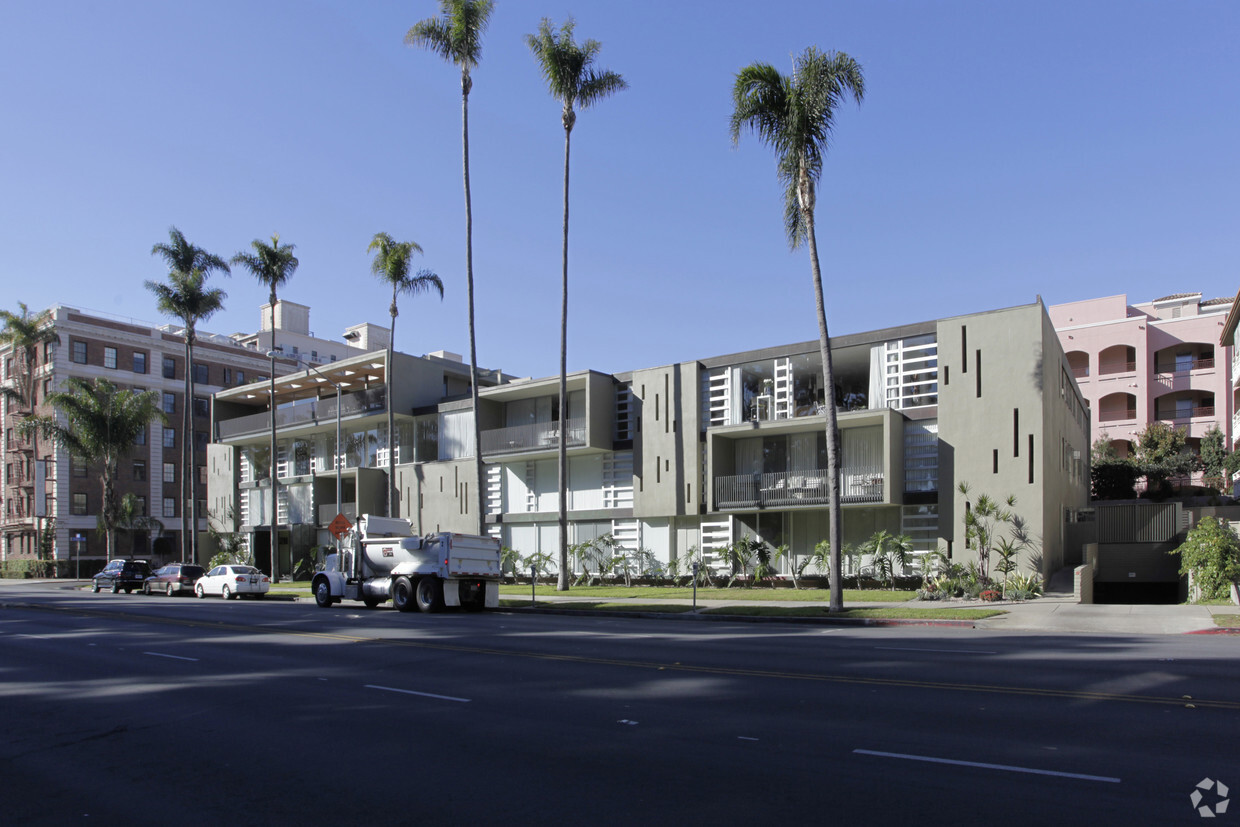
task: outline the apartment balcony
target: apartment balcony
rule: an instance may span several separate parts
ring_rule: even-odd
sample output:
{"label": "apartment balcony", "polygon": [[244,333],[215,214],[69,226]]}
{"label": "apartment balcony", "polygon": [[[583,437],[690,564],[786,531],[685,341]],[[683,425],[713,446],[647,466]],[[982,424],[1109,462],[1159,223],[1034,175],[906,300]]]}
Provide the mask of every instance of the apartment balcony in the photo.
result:
{"label": "apartment balcony", "polygon": [[[756,508],[776,508],[825,505],[828,501],[827,484],[829,477],[825,468],[799,471],[714,477],[714,505],[717,510],[730,510]],[[844,504],[883,503],[885,478],[881,468],[876,466],[868,468],[847,468],[843,469],[840,501]]]}
{"label": "apartment balcony", "polygon": [[1101,423],[1135,422],[1137,414],[1135,409],[1129,408],[1130,409],[1106,410],[1099,411],[1098,420]]}
{"label": "apartment balcony", "polygon": [[1190,410],[1182,409],[1174,411],[1159,412],[1155,417],[1160,421],[1177,428],[1182,428],[1186,430],[1186,436],[1190,438],[1200,438],[1218,424],[1215,418],[1215,407],[1198,407]]}
{"label": "apartment balcony", "polygon": [[1213,359],[1199,359],[1189,363],[1185,363],[1156,370],[1153,381],[1165,392],[1197,389],[1204,390],[1213,390],[1215,375]]}
{"label": "apartment balcony", "polygon": [[[336,400],[333,395],[305,403],[276,409],[276,426],[278,431],[305,425],[334,425],[336,418]],[[384,412],[386,408],[386,393],[384,388],[375,388],[343,394],[341,398],[341,419]],[[219,440],[225,440],[243,436],[266,433],[271,429],[271,419],[268,411],[219,421],[217,427]]]}
{"label": "apartment balcony", "polygon": [[[501,454],[515,454],[535,452],[545,452],[558,449],[560,434],[560,422],[545,422],[485,430],[481,434],[483,456]],[[567,420],[566,445],[568,448],[586,446],[586,418],[574,418]]]}

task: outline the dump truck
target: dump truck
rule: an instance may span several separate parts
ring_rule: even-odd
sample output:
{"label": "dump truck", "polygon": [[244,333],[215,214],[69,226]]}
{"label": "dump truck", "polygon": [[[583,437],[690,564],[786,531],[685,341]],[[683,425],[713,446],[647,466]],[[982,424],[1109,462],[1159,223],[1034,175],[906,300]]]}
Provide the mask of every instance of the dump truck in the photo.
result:
{"label": "dump truck", "polygon": [[315,573],[312,580],[312,590],[317,606],[326,608],[343,600],[359,600],[371,609],[390,599],[397,610],[434,612],[450,606],[477,609],[498,606],[498,588],[501,577],[501,556],[499,540],[491,537],[445,532],[421,536],[413,535],[409,521],[363,514],[345,539],[340,552],[327,555],[323,569]]}

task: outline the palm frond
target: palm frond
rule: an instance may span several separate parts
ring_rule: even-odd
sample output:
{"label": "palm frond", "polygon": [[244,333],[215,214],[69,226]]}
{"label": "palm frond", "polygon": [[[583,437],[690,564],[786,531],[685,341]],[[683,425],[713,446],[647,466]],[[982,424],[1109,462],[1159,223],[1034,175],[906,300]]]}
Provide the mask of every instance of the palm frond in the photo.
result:
{"label": "palm frond", "polygon": [[408,45],[425,48],[454,64],[461,67],[464,72],[476,67],[481,56],[481,42],[493,10],[493,0],[440,0],[441,16],[420,21],[408,30],[403,41]]}

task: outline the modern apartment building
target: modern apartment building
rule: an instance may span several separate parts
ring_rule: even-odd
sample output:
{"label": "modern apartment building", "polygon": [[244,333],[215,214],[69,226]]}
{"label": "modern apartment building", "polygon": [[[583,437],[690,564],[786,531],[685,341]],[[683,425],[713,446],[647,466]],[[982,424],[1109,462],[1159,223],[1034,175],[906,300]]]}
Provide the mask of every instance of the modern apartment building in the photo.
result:
{"label": "modern apartment building", "polygon": [[1232,341],[1220,338],[1234,300],[1230,297],[1202,300],[1202,293],[1180,293],[1138,304],[1129,304],[1125,294],[1052,306],[1048,310],[1079,386],[1094,415],[1091,442],[1105,438],[1113,444],[1121,457],[1131,453],[1134,439],[1150,422],[1161,421],[1186,430],[1189,444],[1198,447],[1202,436],[1215,425],[1234,441],[1233,414],[1237,410],[1233,396]]}
{"label": "modern apartment building", "polygon": [[[710,558],[735,539],[752,535],[805,556],[827,535],[825,404],[836,404],[840,415],[844,541],[858,544],[880,529],[911,535],[918,550],[946,547],[959,562],[969,560],[963,516],[978,495],[1012,496],[1038,547],[1028,561],[1049,575],[1076,552],[1064,548],[1064,521],[1070,511],[1088,505],[1089,414],[1044,307],[1040,303],[841,337],[831,340],[836,387],[824,389],[816,340],[615,374],[585,371],[569,375],[567,410],[559,411],[558,378],[515,380],[493,375],[478,400],[484,479],[476,479],[473,417],[464,367],[443,359],[396,356],[399,512],[419,531],[478,531],[477,485],[486,490],[482,527],[522,553],[558,553],[556,450],[562,432],[568,442],[570,544],[610,534],[629,552],[645,548],[665,563],[697,545]],[[294,557],[312,543],[327,543],[326,525],[338,510],[334,492],[336,462],[347,473],[341,512],[382,511],[386,467],[381,352],[280,379],[278,394],[291,401],[276,410],[281,436],[277,466],[281,480],[278,522]],[[262,526],[267,522],[263,451],[268,417],[261,388],[237,388],[217,395],[215,427],[219,444],[211,447],[211,498],[236,497],[242,524],[263,552]],[[334,451],[335,391],[330,382],[347,386],[343,451]]]}
{"label": "modern apartment building", "polygon": [[[387,515],[387,374],[389,368],[386,350],[377,350],[315,366],[288,363],[293,372],[276,379],[276,517],[279,571],[290,573],[314,546],[331,544],[329,525],[338,513],[353,521],[360,513]],[[213,443],[208,450],[208,505],[216,529],[244,535],[258,565],[270,572],[272,507],[270,466],[271,420],[268,384],[260,383],[217,392],[214,402]],[[459,355],[441,351],[423,357],[393,354],[393,405],[396,425],[395,462],[400,468],[421,469],[429,462],[441,470],[439,445],[472,444],[474,434],[459,429],[457,420],[448,415],[440,432],[440,416],[416,417],[415,412],[469,401],[470,371]],[[470,504],[478,499],[470,479],[476,476],[471,460],[466,477],[455,479],[455,502],[469,531],[477,531],[477,520],[467,521]],[[411,475],[412,484],[399,488],[399,514],[406,516],[431,493],[422,484],[419,470]],[[483,386],[509,381],[501,371],[480,371]]]}
{"label": "modern apartment building", "polygon": [[[198,331],[194,352],[194,397],[191,401],[194,426],[191,434],[181,434],[186,371],[183,329],[175,323],[155,326],[61,305],[51,309],[51,321],[60,341],[43,349],[34,368],[37,377],[36,414],[53,414],[43,401],[49,392],[62,389],[66,377],[105,378],[124,388],[159,391],[168,426],[153,422],[120,469],[117,496],[134,493],[144,514],[158,519],[164,527],[157,537],[141,531],[121,532],[117,554],[146,556],[158,561],[180,558],[182,527],[181,477],[182,439],[191,438],[198,483],[199,532],[206,530],[206,451],[211,439],[211,398],[218,391],[267,379],[271,365],[265,351],[239,343],[235,338]],[[103,500],[98,470],[84,466],[40,439],[36,458],[32,440],[19,436],[17,425],[30,412],[9,399],[0,408],[0,430],[4,435],[0,552],[4,559],[35,557],[36,525],[52,517],[54,528],[54,557],[59,573],[92,572],[104,563],[106,544],[96,530],[96,516]],[[308,350],[335,356],[351,353],[349,346],[325,340],[297,339],[308,343]],[[4,383],[16,381],[21,359],[0,349]],[[277,373],[297,369],[292,358],[277,361]],[[277,313],[277,329],[288,316]],[[293,319],[308,322],[306,313]]]}

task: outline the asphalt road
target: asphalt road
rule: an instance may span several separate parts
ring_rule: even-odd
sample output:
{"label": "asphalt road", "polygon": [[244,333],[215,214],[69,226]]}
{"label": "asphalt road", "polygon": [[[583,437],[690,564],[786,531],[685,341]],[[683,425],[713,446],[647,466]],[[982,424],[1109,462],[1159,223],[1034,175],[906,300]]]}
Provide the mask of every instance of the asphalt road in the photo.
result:
{"label": "asphalt road", "polygon": [[[1240,641],[1232,637],[1043,636],[964,629],[866,628],[485,613],[408,614],[343,605],[324,611],[308,603],[79,594],[53,586],[2,586],[0,594],[0,821],[9,824],[91,824],[457,823],[728,824],[789,819],[877,824],[1201,823],[1189,795],[1206,778],[1240,790]],[[1216,809],[1220,799],[1213,783],[1198,804]],[[1240,804],[1213,823],[1240,821]]]}

